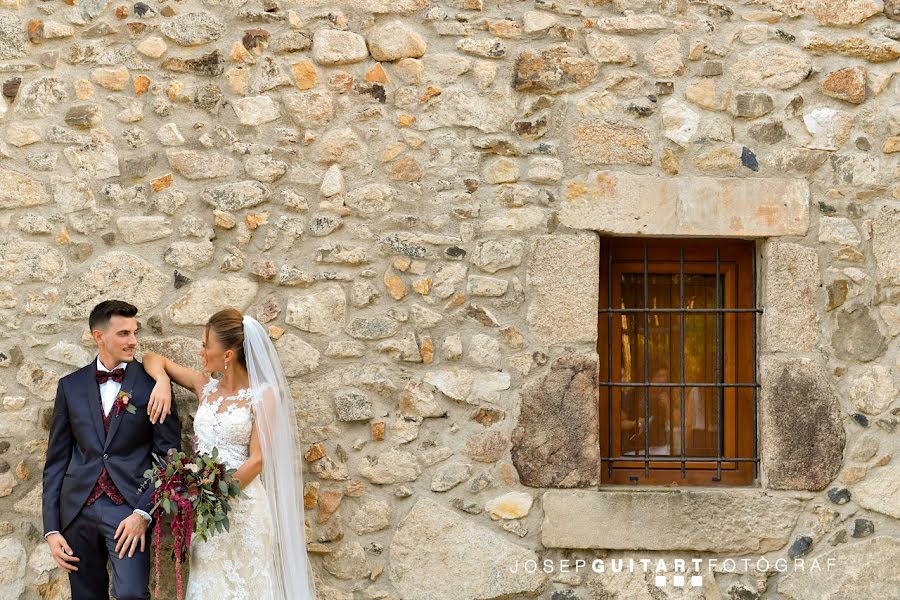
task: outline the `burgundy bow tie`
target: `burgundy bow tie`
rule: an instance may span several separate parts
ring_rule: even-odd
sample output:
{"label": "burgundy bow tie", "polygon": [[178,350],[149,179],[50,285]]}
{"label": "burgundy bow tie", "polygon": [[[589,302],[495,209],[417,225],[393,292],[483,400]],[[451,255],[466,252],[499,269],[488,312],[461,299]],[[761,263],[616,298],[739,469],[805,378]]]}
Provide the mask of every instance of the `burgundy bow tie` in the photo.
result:
{"label": "burgundy bow tie", "polygon": [[99,384],[105,383],[111,379],[116,382],[121,383],[124,377],[125,371],[123,368],[116,368],[115,370],[109,371],[96,370],[96,378]]}

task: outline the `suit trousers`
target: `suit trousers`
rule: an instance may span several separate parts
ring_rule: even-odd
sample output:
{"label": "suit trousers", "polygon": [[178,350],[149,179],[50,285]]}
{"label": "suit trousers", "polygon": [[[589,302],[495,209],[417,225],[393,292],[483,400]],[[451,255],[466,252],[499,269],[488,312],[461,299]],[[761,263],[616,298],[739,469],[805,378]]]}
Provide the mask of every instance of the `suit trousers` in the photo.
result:
{"label": "suit trousers", "polygon": [[121,559],[115,550],[117,542],[113,537],[121,521],[132,514],[133,509],[127,502],[120,505],[114,504],[105,494],[89,506],[84,506],[76,517],[62,533],[79,562],[75,563],[79,570],[69,573],[72,600],[109,600],[109,578],[106,565],[111,561],[113,579],[112,596],[118,600],[145,600],[150,598],[149,588],[150,536],[152,528],[148,527],[145,536],[145,549],[141,553],[139,544],[133,556]]}

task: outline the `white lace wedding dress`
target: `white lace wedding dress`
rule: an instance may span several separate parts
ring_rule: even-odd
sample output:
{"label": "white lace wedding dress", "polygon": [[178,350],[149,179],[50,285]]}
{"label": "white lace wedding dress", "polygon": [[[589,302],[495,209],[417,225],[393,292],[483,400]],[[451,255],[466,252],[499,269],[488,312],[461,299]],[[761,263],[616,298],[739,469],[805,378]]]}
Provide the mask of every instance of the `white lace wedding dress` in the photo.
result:
{"label": "white lace wedding dress", "polygon": [[[190,567],[186,596],[186,600],[275,600],[275,580],[276,574],[273,526],[265,489],[259,476],[243,489],[248,498],[230,500],[229,531],[212,535],[207,542],[196,536],[191,541],[189,563]],[[220,458],[227,468],[237,468],[248,458],[250,435],[255,414],[250,389],[241,390],[234,396],[222,397],[216,394],[218,381],[211,378],[203,388],[194,423],[198,452],[209,453],[216,447]]]}

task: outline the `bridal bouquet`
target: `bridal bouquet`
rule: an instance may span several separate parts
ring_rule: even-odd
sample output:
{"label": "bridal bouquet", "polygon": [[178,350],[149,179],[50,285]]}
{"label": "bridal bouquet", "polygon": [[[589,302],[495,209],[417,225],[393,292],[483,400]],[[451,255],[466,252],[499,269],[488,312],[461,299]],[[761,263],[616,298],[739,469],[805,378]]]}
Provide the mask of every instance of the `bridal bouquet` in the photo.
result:
{"label": "bridal bouquet", "polygon": [[[193,453],[189,455],[172,448],[163,459],[154,454],[154,466],[143,474],[156,487],[151,498],[154,503],[151,514],[157,513],[161,509],[168,515],[172,515],[171,524],[174,540],[173,556],[175,562],[178,599],[182,599],[182,564],[186,559],[194,532],[206,541],[212,535],[229,529],[228,513],[230,509],[228,497],[246,497],[234,475],[235,469],[227,469],[218,459],[218,451],[214,447],[210,454]],[[158,598],[160,594],[160,569],[162,526],[162,518],[157,518],[154,527],[154,541],[156,564],[156,579],[154,596]]]}

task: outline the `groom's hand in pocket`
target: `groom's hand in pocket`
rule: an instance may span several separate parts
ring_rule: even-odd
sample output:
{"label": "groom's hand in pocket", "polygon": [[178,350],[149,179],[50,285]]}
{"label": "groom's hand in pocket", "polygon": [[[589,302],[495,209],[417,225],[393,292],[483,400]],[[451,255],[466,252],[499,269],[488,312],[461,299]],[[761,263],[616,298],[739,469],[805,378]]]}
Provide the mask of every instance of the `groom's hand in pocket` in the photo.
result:
{"label": "groom's hand in pocket", "polygon": [[120,522],[114,537],[117,541],[116,552],[119,552],[119,558],[123,559],[127,551],[129,558],[133,556],[135,551],[139,545],[141,553],[145,548],[145,534],[147,526],[147,521],[139,515],[134,513],[129,516]]}
{"label": "groom's hand in pocket", "polygon": [[75,563],[81,560],[74,556],[72,550],[63,536],[59,533],[52,533],[47,539],[52,556],[59,567],[67,571],[77,571],[78,569]]}

